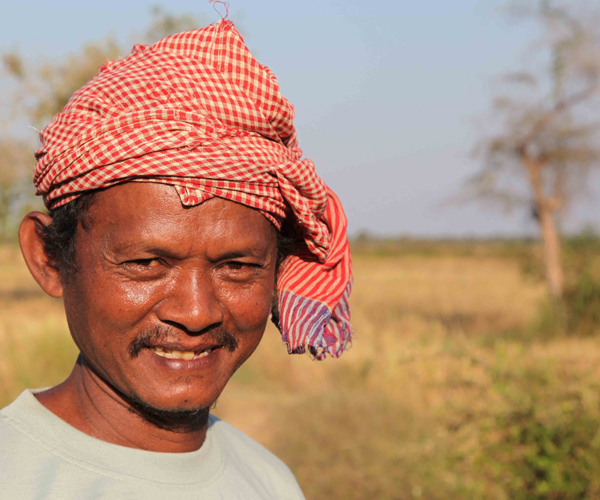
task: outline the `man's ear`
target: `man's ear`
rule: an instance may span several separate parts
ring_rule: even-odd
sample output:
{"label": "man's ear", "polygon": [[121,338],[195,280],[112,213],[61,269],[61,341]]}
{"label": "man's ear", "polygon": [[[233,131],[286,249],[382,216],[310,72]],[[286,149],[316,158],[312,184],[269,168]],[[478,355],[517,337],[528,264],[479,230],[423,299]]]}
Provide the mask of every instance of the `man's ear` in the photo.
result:
{"label": "man's ear", "polygon": [[61,278],[59,271],[46,255],[43,242],[38,229],[38,225],[46,226],[51,223],[52,219],[46,214],[39,212],[31,212],[25,216],[20,226],[19,233],[19,241],[23,257],[33,277],[45,292],[52,297],[61,297],[63,293]]}

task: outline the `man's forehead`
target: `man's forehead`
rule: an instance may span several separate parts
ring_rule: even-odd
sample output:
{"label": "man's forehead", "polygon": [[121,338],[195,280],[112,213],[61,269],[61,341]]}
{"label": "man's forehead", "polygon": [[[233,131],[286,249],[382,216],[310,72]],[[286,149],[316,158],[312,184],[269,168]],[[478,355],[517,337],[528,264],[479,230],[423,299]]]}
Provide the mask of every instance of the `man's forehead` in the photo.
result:
{"label": "man's forehead", "polygon": [[240,204],[219,198],[212,198],[199,205],[189,207],[183,206],[178,195],[173,187],[157,183],[132,182],[115,186],[98,193],[90,209],[91,227],[90,237],[101,238],[104,244],[109,244],[123,249],[146,246],[159,245],[175,246],[179,243],[189,244],[190,240],[209,239],[214,242],[243,243],[247,246],[254,246],[275,232],[274,227],[259,211]]}
{"label": "man's forehead", "polygon": [[229,218],[247,218],[259,220],[265,219],[258,210],[224,199],[215,197],[195,206],[187,206],[182,204],[175,187],[160,183],[148,182],[130,182],[120,184],[98,192],[90,209],[91,214],[94,219],[105,220],[110,223],[118,221],[122,223],[136,222],[140,219],[146,219],[150,222],[155,218],[196,219],[200,217]]}

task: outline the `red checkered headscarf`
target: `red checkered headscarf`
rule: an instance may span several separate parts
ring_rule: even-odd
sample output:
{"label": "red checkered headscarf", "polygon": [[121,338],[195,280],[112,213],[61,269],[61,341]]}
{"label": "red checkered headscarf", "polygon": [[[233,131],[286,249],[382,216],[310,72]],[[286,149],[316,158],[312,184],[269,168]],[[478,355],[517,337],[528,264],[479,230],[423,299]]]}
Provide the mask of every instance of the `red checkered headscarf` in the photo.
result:
{"label": "red checkered headscarf", "polygon": [[339,200],[316,173],[312,161],[302,158],[293,123],[294,108],[279,92],[277,80],[269,68],[258,63],[247,49],[241,36],[230,21],[222,20],[216,25],[167,37],[151,46],[137,45],[126,59],[107,63],[96,77],[75,93],[65,107],[41,133],[42,146],[38,151],[34,182],[49,209],[63,205],[88,191],[130,181],[164,183],[175,187],[184,206],[195,205],[215,196],[243,204],[258,210],[279,229],[285,217],[291,217],[303,242],[294,254],[283,260],[277,282],[279,327],[290,352],[299,353],[308,348],[319,360],[327,354],[338,357],[351,339],[351,331],[348,301],[351,285],[350,255],[346,233],[346,220]]}

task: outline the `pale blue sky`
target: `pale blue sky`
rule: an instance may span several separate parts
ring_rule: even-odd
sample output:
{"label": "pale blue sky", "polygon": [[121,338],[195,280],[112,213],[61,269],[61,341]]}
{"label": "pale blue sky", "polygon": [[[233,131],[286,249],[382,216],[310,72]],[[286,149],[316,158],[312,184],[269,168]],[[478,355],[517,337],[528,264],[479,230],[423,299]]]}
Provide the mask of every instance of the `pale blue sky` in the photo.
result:
{"label": "pale blue sky", "polygon": [[[259,0],[243,2],[232,0],[229,16],[245,35],[247,44],[260,61],[274,69],[284,94],[296,107],[296,124],[305,156],[313,159],[321,175],[340,196],[346,208],[352,233],[364,228],[380,234],[449,235],[520,234],[536,230],[525,214],[516,212],[511,218],[476,205],[459,208],[440,207],[442,202],[457,191],[463,180],[478,167],[469,156],[474,143],[482,132],[479,124],[488,110],[492,79],[503,72],[520,67],[522,52],[535,35],[532,25],[509,23],[499,10],[502,0],[477,1],[473,0],[392,1],[370,2],[351,0]],[[23,0],[10,2],[2,0],[0,22],[0,50],[16,48],[33,60],[62,57],[77,50],[84,42],[101,39],[110,33],[130,45],[149,23],[150,6],[157,3],[139,0],[91,2]],[[192,12],[212,23],[220,18],[206,0],[176,0],[161,4],[170,12]],[[574,212],[566,224],[571,230],[598,221],[600,182],[596,182],[596,200]]]}

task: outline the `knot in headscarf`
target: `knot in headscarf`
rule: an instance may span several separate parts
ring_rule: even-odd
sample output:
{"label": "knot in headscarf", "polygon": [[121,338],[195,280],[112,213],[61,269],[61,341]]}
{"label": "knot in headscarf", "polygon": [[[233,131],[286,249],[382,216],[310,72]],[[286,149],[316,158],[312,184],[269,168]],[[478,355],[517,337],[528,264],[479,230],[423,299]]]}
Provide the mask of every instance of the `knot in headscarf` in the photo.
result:
{"label": "knot in headscarf", "polygon": [[224,20],[203,29],[172,35],[150,46],[136,45],[129,57],[103,65],[99,74],[73,95],[65,107],[40,134],[42,145],[38,152],[34,183],[49,210],[64,205],[85,192],[131,181],[164,183],[175,187],[184,206],[195,205],[215,196],[243,204],[258,210],[279,229],[286,218],[291,218],[301,241],[294,253],[282,261],[277,282],[279,328],[290,353],[301,353],[307,348],[320,360],[327,354],[338,357],[350,341],[351,333],[348,299],[351,287],[350,255],[346,233],[346,220],[339,200],[316,173],[312,161],[302,158],[293,123],[294,108],[280,93],[277,80],[269,68],[258,63],[231,22]]}

